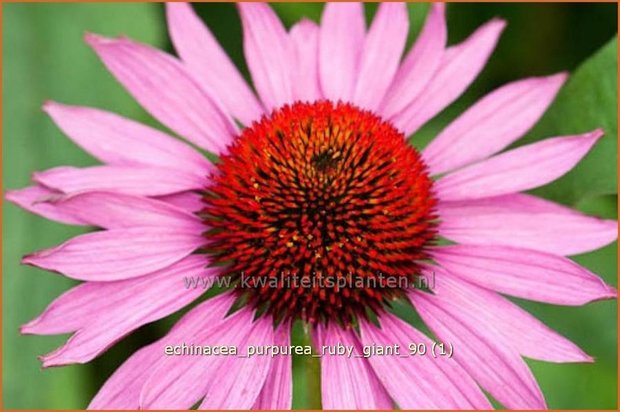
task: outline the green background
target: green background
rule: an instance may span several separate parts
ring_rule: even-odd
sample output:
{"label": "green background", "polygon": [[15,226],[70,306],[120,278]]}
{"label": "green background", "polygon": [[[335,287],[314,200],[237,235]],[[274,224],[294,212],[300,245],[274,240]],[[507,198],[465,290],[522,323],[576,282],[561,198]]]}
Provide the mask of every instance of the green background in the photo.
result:
{"label": "green background", "polygon": [[[455,4],[447,6],[451,44],[461,40],[481,23],[497,15],[510,23],[484,72],[463,97],[412,138],[413,144],[422,145],[473,101],[500,84],[523,77],[571,70],[571,79],[542,121],[519,144],[555,135],[579,133],[602,126],[607,134],[576,170],[534,193],[606,218],[617,218],[617,81],[616,4]],[[110,76],[82,40],[86,30],[112,36],[123,34],[164,49],[171,50],[165,27],[163,6],[159,4],[5,4],[3,19],[3,185],[5,190],[27,186],[32,172],[60,165],[91,165],[95,161],[65,138],[39,108],[46,99],[105,108],[155,125],[147,115]],[[84,408],[108,375],[136,349],[164,334],[178,315],[139,329],[89,364],[42,370],[36,356],[58,347],[68,336],[20,336],[17,327],[36,316],[48,303],[74,283],[58,275],[19,265],[21,255],[57,244],[84,230],[41,219],[3,202],[3,385],[4,409]],[[551,408],[617,409],[617,333],[616,300],[579,307],[560,307],[522,302],[526,308],[598,359],[594,364],[549,364],[528,360]],[[245,75],[247,71],[241,52],[241,26],[233,4],[202,4],[196,8]],[[294,361],[294,408],[320,407],[316,363],[298,357]],[[617,286],[617,243],[593,252],[574,259],[602,276],[608,283]],[[319,19],[322,4],[279,4],[274,6],[288,27],[302,16]],[[412,42],[422,23],[429,5],[410,4]],[[294,339],[300,344],[304,338],[298,327]],[[371,4],[367,8],[369,18],[377,7]],[[406,318],[417,325],[420,320],[411,315]]]}

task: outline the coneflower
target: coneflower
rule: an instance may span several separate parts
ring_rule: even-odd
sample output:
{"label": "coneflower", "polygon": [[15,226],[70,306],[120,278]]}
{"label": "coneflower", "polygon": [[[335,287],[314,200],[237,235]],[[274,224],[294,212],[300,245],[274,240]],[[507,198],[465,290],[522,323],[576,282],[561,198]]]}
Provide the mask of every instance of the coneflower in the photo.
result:
{"label": "coneflower", "polygon": [[[449,125],[420,153],[405,140],[462,94],[484,66],[505,25],[493,19],[461,43],[447,48],[444,4],[435,3],[414,46],[401,61],[409,28],[405,3],[382,3],[367,31],[362,3],[327,3],[319,25],[304,19],[287,31],[267,4],[240,3],[245,55],[256,95],[187,3],[171,3],[166,6],[170,33],[179,58],[125,38],[111,40],[90,34],[85,38],[114,76],[157,120],[196,146],[219,156],[214,163],[193,147],[155,129],[98,109],[46,103],[44,109],[70,138],[104,164],[87,168],[60,167],[34,174],[35,186],[7,193],[7,198],[32,212],[61,222],[102,228],[25,257],[23,262],[85,281],[55,300],[40,316],[22,327],[22,333],[49,334],[75,332],[63,347],[42,357],[44,367],[88,362],[133,330],[177,311],[202,296],[204,289],[182,287],[187,275],[230,280],[230,288],[191,309],[166,336],[134,353],[111,377],[89,405],[94,409],[185,409],[197,404],[204,409],[286,409],[292,407],[291,353],[278,356],[168,356],[165,347],[182,343],[203,346],[289,346],[292,323],[303,321],[317,346],[345,344],[358,356],[324,356],[321,360],[322,406],[327,409],[491,409],[483,388],[508,409],[545,408],[544,397],[522,356],[553,362],[591,362],[591,357],[500,294],[563,305],[576,305],[617,296],[615,290],[565,256],[595,250],[617,239],[617,225],[521,192],[549,183],[573,168],[603,134],[600,130],[574,136],[558,137],[503,151],[536,124],[566,79],[565,74],[519,80],[486,95]],[[394,300],[408,300],[437,338],[453,346],[453,356],[362,356],[363,347],[417,344],[432,347],[434,341],[388,310]],[[421,276],[435,279],[433,289],[411,287]]]}

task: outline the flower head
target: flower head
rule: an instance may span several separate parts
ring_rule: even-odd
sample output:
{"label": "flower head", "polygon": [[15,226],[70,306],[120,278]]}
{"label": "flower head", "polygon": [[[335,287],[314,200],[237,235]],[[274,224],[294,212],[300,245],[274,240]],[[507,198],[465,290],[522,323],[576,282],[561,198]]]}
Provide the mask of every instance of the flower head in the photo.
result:
{"label": "flower head", "polygon": [[[485,96],[444,129],[421,153],[405,140],[458,97],[481,71],[505,24],[492,19],[462,43],[447,48],[444,4],[433,4],[419,38],[401,61],[409,25],[404,3],[382,3],[367,30],[361,3],[327,3],[319,24],[304,19],[287,31],[267,4],[239,3],[246,57],[256,95],[188,4],[172,3],[166,6],[170,33],[179,58],[125,38],[111,40],[90,34],[85,38],[111,72],[154,118],[195,146],[220,156],[213,163],[199,150],[163,132],[105,111],[50,102],[43,108],[71,139],[104,164],[85,168],[60,167],[34,174],[35,186],[7,193],[7,198],[30,211],[61,222],[102,228],[25,257],[23,262],[85,282],[60,296],[38,317],[22,327],[23,333],[48,334],[75,332],[63,347],[42,357],[44,367],[88,362],[131,331],[175,312],[202,297],[205,288],[187,287],[186,279],[227,280],[224,292],[193,307],[163,338],[137,351],[113,374],[89,406],[94,409],[177,408],[243,408],[284,409],[292,407],[291,356],[173,356],[168,348],[182,344],[200,347],[289,347],[292,323],[301,321],[312,335],[317,350],[342,343],[358,356],[322,356],[321,361],[322,403],[328,409],[418,408],[429,409],[489,409],[491,405],[482,388],[508,408],[544,408],[546,401],[522,356],[553,362],[590,362],[592,358],[499,293],[555,304],[576,305],[617,296],[615,290],[565,256],[601,248],[617,238],[616,222],[594,218],[522,192],[549,183],[573,168],[603,134],[600,130],[567,137],[556,137],[505,151],[540,118],[565,80],[565,74],[515,81]],[[399,318],[389,309],[395,300],[409,301],[440,342],[453,348],[455,356],[362,356],[369,347],[398,345],[405,352],[433,347],[433,340]],[[423,277],[435,279],[431,290],[411,286]]]}
{"label": "flower head", "polygon": [[[435,237],[434,199],[430,191],[431,181],[417,152],[394,127],[370,113],[349,105],[322,101],[311,104],[297,103],[273,112],[271,116],[245,129],[218,165],[218,170],[206,190],[205,223],[214,231],[207,233],[207,249],[217,253],[213,262],[230,263],[222,273],[249,278],[248,287],[238,289],[247,294],[254,305],[263,305],[277,319],[298,317],[311,323],[337,321],[348,326],[367,309],[380,311],[384,303],[396,297],[403,297],[403,290],[386,286],[381,274],[407,279],[417,272],[412,265],[428,257],[426,250]],[[312,279],[325,281],[320,284],[310,285]],[[301,283],[294,280],[308,279],[308,286]],[[276,278],[277,285],[267,281]]]}

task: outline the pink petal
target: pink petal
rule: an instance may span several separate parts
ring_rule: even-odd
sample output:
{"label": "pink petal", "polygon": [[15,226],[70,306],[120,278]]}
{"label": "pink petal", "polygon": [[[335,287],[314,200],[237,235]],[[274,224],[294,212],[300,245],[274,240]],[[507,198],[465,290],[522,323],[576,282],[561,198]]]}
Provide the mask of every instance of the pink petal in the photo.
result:
{"label": "pink petal", "polygon": [[227,118],[214,101],[205,93],[182,65],[172,56],[150,47],[124,38],[116,39],[108,39],[87,33],[86,40],[99,56],[108,69],[148,112],[168,127],[200,147],[215,153],[222,153],[237,132],[231,119]]}
{"label": "pink petal", "polygon": [[165,202],[185,210],[191,213],[195,213],[201,210],[204,206],[201,195],[195,192],[191,191],[186,191],[188,192],[183,192],[167,195],[157,197],[157,199]]}
{"label": "pink petal", "polygon": [[514,194],[491,198],[453,202],[440,202],[437,212],[441,219],[439,230],[441,235],[453,241],[466,244],[499,245],[520,247],[560,255],[574,255],[598,249],[614,241],[617,237],[617,222],[584,215],[571,209],[537,197],[523,194]]}
{"label": "pink petal", "polygon": [[325,4],[321,20],[321,29],[319,39],[319,71],[322,91],[325,97],[333,101],[349,101],[353,98],[359,70],[359,63],[365,37],[365,22],[364,11],[362,3],[344,2],[329,2]]}
{"label": "pink petal", "polygon": [[[184,299],[193,294],[205,292],[200,288],[186,288],[184,284],[184,277],[195,276],[214,277],[217,271],[204,269],[209,262],[203,255],[191,255],[170,266],[153,273],[147,276],[131,279],[109,282],[88,282],[82,283],[66,292],[52,302],[41,315],[21,327],[21,332],[27,334],[47,335],[73,332],[81,328],[88,328],[100,318],[125,317],[119,321],[132,320],[133,315],[149,315],[149,308],[158,309],[156,306],[161,304],[162,308],[175,302],[167,297],[171,293],[175,299]],[[143,305],[167,287],[171,288],[165,296],[160,296],[149,303],[153,305]]]}
{"label": "pink petal", "polygon": [[361,55],[359,72],[355,89],[353,103],[368,110],[375,110],[379,105],[392,81],[398,68],[405,45],[409,26],[409,19],[405,3],[380,3],[372,24],[366,37]]}
{"label": "pink petal", "polygon": [[326,354],[321,357],[321,383],[322,405],[323,409],[340,409],[355,410],[368,409],[372,410],[383,409],[392,409],[392,403],[384,388],[379,382],[368,361],[361,356],[362,348],[359,339],[352,329],[343,329],[337,325],[330,324],[326,327],[319,325],[316,330],[315,341],[319,349],[324,346],[334,347],[339,344],[349,347],[354,347],[354,355],[350,357],[330,354]]}
{"label": "pink petal", "polygon": [[119,166],[154,166],[177,170],[190,174],[205,175],[213,168],[212,164],[202,155],[190,146],[158,130],[111,113],[91,108],[65,105],[53,102],[46,102],[44,109],[63,132],[86,151],[101,161],[110,165]]}
{"label": "pink petal", "polygon": [[508,84],[487,95],[481,99],[447,127],[424,149],[423,155],[432,175],[443,173],[486,158],[502,150],[522,136],[536,123],[552,102],[567,76],[563,73],[552,76],[526,79]]}
{"label": "pink petal", "polygon": [[143,227],[142,228],[114,229],[85,234],[74,238],[56,247],[40,251],[23,258],[22,262],[48,270],[56,271],[75,279],[93,281],[113,281],[141,276],[166,267],[184,258],[205,243],[199,232],[165,228]]}
{"label": "pink petal", "polygon": [[[226,376],[237,375],[226,367],[237,368],[241,363],[230,362],[229,356],[172,356],[164,357],[160,360],[143,386],[140,396],[140,409],[188,409],[195,404],[213,387],[223,384],[223,389],[227,389],[229,385]],[[183,342],[197,346],[236,346],[241,352],[245,347],[245,343],[257,329],[256,323],[252,323],[253,312],[245,308],[220,321],[204,322],[202,329],[187,331],[177,328],[177,341],[173,343],[177,345]],[[238,396],[242,396],[245,389],[250,391],[245,399],[249,405],[246,409],[253,404],[264,381],[269,366],[267,362],[264,376],[260,376],[254,384],[254,389],[239,388]],[[257,357],[253,359],[242,358],[237,360],[251,366],[258,359],[256,366],[263,371],[265,362]],[[216,399],[221,400],[218,394]],[[210,399],[208,394],[205,399]]]}
{"label": "pink petal", "polygon": [[504,341],[499,333],[492,329],[487,328],[479,322],[472,322],[452,306],[437,298],[432,294],[416,291],[411,296],[411,300],[423,320],[438,338],[453,347],[453,357],[482,387],[507,408],[512,409],[545,409],[546,405],[542,394],[530,370],[513,347],[497,343]]}
{"label": "pink petal", "polygon": [[48,201],[63,195],[60,193],[39,185],[35,185],[20,189],[7,191],[5,195],[7,200],[32,213],[39,215],[48,219],[67,224],[78,225],[86,225],[86,223],[67,212],[59,210],[56,206]]}
{"label": "pink petal", "polygon": [[[247,358],[241,357],[224,358],[220,360],[220,367],[214,370],[219,372],[225,370],[209,388],[199,409],[228,409],[248,410],[255,403],[268,376],[272,361],[270,356],[261,355]],[[266,347],[274,345],[273,327],[271,317],[264,316],[254,322],[250,332],[238,349],[243,353],[247,352],[249,347]]]}
{"label": "pink petal", "polygon": [[494,19],[480,28],[466,40],[458,45],[449,48],[443,55],[438,69],[433,75],[433,79],[416,98],[413,102],[391,119],[395,125],[407,135],[411,135],[427,122],[460,96],[481,71],[495,46],[505,26],[505,21]]}
{"label": "pink petal", "polygon": [[582,305],[596,300],[616,298],[616,291],[593,273],[564,257],[532,250],[505,246],[485,245],[452,245],[433,249],[432,254],[435,261],[458,277],[485,288],[526,299],[562,305]]}
{"label": "pink petal", "polygon": [[125,410],[138,409],[139,405],[138,401],[140,389],[151,372],[150,368],[163,356],[163,349],[158,341],[137,351],[114,372],[90,403],[88,407],[89,410]]}
{"label": "pink petal", "polygon": [[322,98],[318,69],[319,28],[317,24],[307,19],[303,19],[292,27],[289,34],[295,53],[295,62],[293,69],[293,88],[295,100],[306,101],[311,102]]}
{"label": "pink petal", "polygon": [[108,229],[138,227],[155,227],[187,230],[199,232],[205,228],[197,217],[186,211],[164,202],[148,198],[109,192],[87,192],[63,197],[53,202],[55,207],[61,212],[71,215],[88,224]]}
{"label": "pink petal", "polygon": [[[292,403],[292,356],[288,355],[278,355],[273,357],[270,370],[262,389],[252,409],[267,410],[287,410],[291,409]],[[274,345],[286,347],[291,346],[291,326],[290,322],[285,322],[279,326],[274,335]]]}
{"label": "pink petal", "polygon": [[131,356],[106,382],[89,405],[88,409],[138,409],[140,405],[139,401],[140,393],[144,384],[152,373],[155,367],[167,357],[163,352],[166,345],[178,345],[189,340],[195,334],[216,323],[221,323],[225,315],[235,300],[236,295],[232,293],[225,293],[216,297],[209,299],[191,310],[179,320],[168,334],[156,342],[143,348]]}
{"label": "pink petal", "polygon": [[109,191],[128,194],[147,196],[156,196],[203,188],[207,180],[198,176],[175,170],[154,167],[118,166],[98,166],[79,168],[62,166],[33,174],[33,180],[50,188],[69,193],[84,191]]}
{"label": "pink petal", "polygon": [[278,17],[273,11],[268,4],[258,3],[238,3],[239,10],[243,26],[244,40],[243,44],[245,56],[256,90],[268,111],[293,102],[293,90],[291,64],[294,57],[293,47],[284,27]]}
{"label": "pink petal", "polygon": [[[425,272],[425,276],[432,276],[429,272],[434,272],[435,278],[435,284],[433,290],[436,299],[452,307],[471,322],[478,324],[486,329],[497,331],[501,336],[501,340],[496,342],[496,346],[514,347],[521,355],[550,362],[592,362],[592,359],[574,344],[545,325],[527,312],[503,297],[491,291],[476,286],[456,277],[454,272],[448,272],[436,267],[431,267]],[[544,284],[539,287],[544,288]]]}
{"label": "pink petal", "polygon": [[[359,322],[363,344],[368,346],[379,345],[385,347],[397,344],[400,346],[400,355],[384,355],[370,356],[368,360],[386,389],[402,409],[490,409],[491,405],[473,380],[459,365],[455,360],[442,357],[433,358],[430,352],[433,342],[427,337],[406,323],[390,314],[386,313],[380,316],[381,330],[367,321]],[[409,347],[410,343],[423,344],[428,348],[429,353],[422,355],[410,355]]]}
{"label": "pink petal", "polygon": [[456,171],[441,178],[435,185],[435,190],[439,198],[443,200],[455,200],[472,199],[496,196],[523,191],[538,187],[553,181],[571,170],[587,153],[603,134],[600,129],[587,134],[576,136],[552,138],[514,149]]}
{"label": "pink petal", "polygon": [[378,109],[384,118],[391,118],[402,110],[413,101],[429,82],[438,68],[445,49],[447,38],[447,29],[445,15],[445,3],[433,3],[428,15],[424,26],[411,50],[405,58],[397,72],[387,93]]}
{"label": "pink petal", "polygon": [[145,324],[158,320],[181,309],[202,295],[207,288],[185,288],[184,277],[192,276],[206,279],[215,277],[219,271],[214,269],[204,270],[209,261],[202,255],[192,255],[170,266],[142,277],[113,282],[86,282],[72,289],[57,299],[37,318],[22,327],[22,333],[53,334],[76,331],[62,347],[42,357],[44,367],[64,365],[72,363],[85,363],[96,357],[124,336]]}
{"label": "pink petal", "polygon": [[241,75],[239,71],[215,38],[188,3],[166,3],[166,13],[170,36],[177,52],[194,77],[209,94],[220,101],[229,113],[244,124],[249,125],[263,115],[263,109],[254,94]]}

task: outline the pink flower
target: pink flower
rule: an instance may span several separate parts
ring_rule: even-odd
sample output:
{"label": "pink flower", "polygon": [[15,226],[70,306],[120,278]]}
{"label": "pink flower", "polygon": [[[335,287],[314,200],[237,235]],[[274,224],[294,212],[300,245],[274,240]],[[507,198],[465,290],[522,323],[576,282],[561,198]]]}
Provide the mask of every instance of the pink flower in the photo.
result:
{"label": "pink flower", "polygon": [[[205,289],[183,286],[188,276],[230,280],[234,286],[192,308],[166,336],[134,353],[111,377],[89,405],[94,409],[177,408],[288,409],[292,398],[291,356],[171,356],[170,347],[182,344],[215,347],[288,347],[292,322],[301,321],[310,329],[316,346],[343,344],[359,355],[368,347],[400,345],[402,356],[326,356],[321,357],[322,404],[325,409],[387,409],[395,404],[405,409],[491,409],[482,387],[508,409],[545,408],[542,392],[522,356],[552,362],[592,362],[590,356],[501,295],[563,305],[579,305],[616,296],[616,290],[566,257],[599,248],[617,239],[617,222],[592,217],[522,192],[553,181],[573,168],[603,134],[598,130],[576,136],[558,137],[503,151],[535,125],[566,79],[565,74],[515,81],[487,95],[447,126],[420,154],[404,140],[461,95],[482,69],[504,27],[504,22],[492,19],[461,43],[447,48],[444,4],[435,3],[414,46],[401,61],[408,29],[407,7],[401,3],[381,3],[370,27],[365,29],[363,7],[360,3],[328,3],[319,24],[304,19],[287,31],[266,3],[240,3],[245,55],[256,95],[188,4],[167,4],[168,25],[179,59],[126,38],[110,39],[88,34],[86,39],[109,70],[154,118],[198,148],[220,155],[220,163],[211,163],[199,150],[158,130],[97,109],[46,102],[44,109],[71,139],[104,164],[91,168],[60,167],[34,174],[35,185],[8,193],[7,198],[25,209],[55,221],[102,228],[25,257],[23,262],[84,281],[55,300],[39,317],[21,327],[28,334],[74,333],[64,346],[42,357],[44,367],[88,362],[133,330],[177,311],[199,298]],[[409,343],[431,350],[434,341],[387,310],[394,299],[408,299],[435,336],[453,349],[453,357],[409,354]],[[383,273],[399,281],[435,280],[432,290],[387,285]],[[366,282],[341,286],[315,282],[329,280]],[[313,281],[312,287],[285,284],[286,279]],[[437,246],[439,236],[454,244]],[[230,315],[234,302],[244,303]],[[260,284],[274,278],[277,284]]]}

